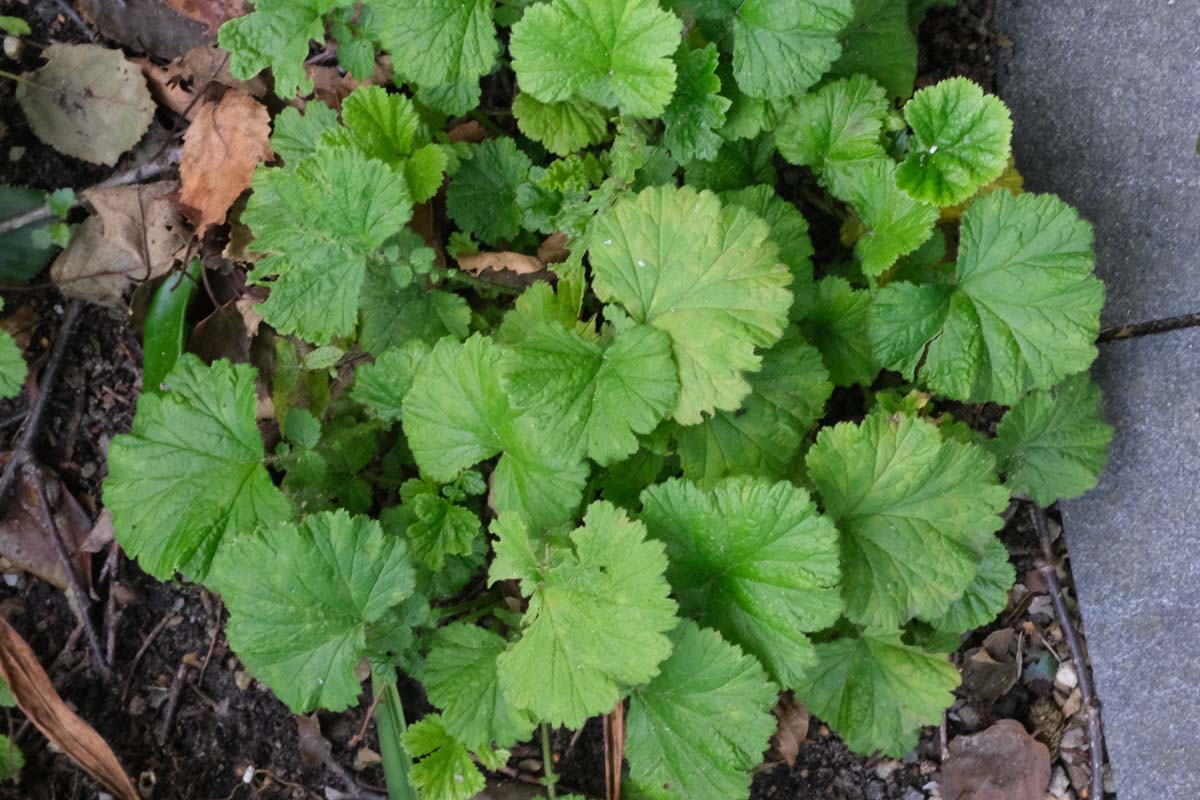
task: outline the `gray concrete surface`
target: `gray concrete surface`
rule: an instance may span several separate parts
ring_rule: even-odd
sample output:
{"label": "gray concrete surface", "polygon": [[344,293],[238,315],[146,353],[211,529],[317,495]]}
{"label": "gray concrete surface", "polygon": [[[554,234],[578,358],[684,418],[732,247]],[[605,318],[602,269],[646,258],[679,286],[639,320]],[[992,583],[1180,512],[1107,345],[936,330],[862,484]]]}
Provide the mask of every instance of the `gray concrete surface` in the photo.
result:
{"label": "gray concrete surface", "polygon": [[[1098,273],[1107,284],[1108,303],[1102,319],[1108,325],[1200,311],[1200,158],[1195,151],[1200,125],[1200,0],[997,0],[996,29],[1013,39],[1012,57],[998,75],[999,91],[1014,112],[1014,153],[1029,190],[1059,193],[1096,225]],[[1116,427],[1109,466],[1095,492],[1064,506],[1064,522],[1120,800],[1170,800],[1200,797],[1200,593],[1200,328],[1103,345],[1094,373],[1103,390],[1106,419]]]}

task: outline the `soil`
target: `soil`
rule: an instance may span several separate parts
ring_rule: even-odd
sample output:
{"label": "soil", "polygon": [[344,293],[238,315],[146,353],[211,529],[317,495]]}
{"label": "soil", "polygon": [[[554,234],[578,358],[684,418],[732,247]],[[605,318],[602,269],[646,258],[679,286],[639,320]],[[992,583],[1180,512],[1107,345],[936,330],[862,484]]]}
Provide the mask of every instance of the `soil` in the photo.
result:
{"label": "soil", "polygon": [[[0,609],[47,667],[62,697],[107,740],[147,798],[165,800],[327,797],[325,788],[346,789],[337,773],[303,756],[295,718],[269,691],[246,676],[224,639],[224,612],[218,600],[199,587],[156,581],[122,558],[116,583],[119,615],[115,624],[114,675],[106,683],[87,667],[86,646],[74,636],[77,621],[63,593],[28,576],[10,576],[0,587]],[[108,441],[130,428],[141,381],[141,349],[124,313],[88,306],[74,335],[37,442],[37,460],[54,471],[93,517],[99,513]],[[943,741],[937,729],[926,730],[916,751],[900,761],[855,756],[815,718],[793,765],[767,765],[754,777],[754,800],[916,800],[935,792]],[[987,87],[992,86],[994,40],[988,29],[991,0],[963,0],[957,7],[933,9],[921,30],[921,84],[951,75],[967,75]],[[11,81],[0,81],[0,182],[44,189],[90,186],[112,172],[59,155],[33,137],[16,107]],[[94,798],[100,789],[12,712],[0,729],[18,739],[28,761],[19,784],[0,787],[0,800]],[[1016,718],[1052,741],[1063,734],[1030,717],[1035,699],[1053,694],[1050,684],[1021,681],[996,701],[984,701],[964,689],[948,718],[948,736],[980,731],[999,718]],[[382,769],[370,758],[378,749],[371,725],[362,741],[354,742],[368,715],[366,701],[355,709],[319,716],[322,732],[332,745],[332,756],[366,791],[384,792]],[[559,730],[552,739],[563,787],[595,794],[603,792],[603,740],[597,720],[575,735]],[[56,337],[65,303],[52,288],[5,292],[6,316],[32,320],[26,353],[35,375]],[[81,35],[51,2],[0,0],[0,11],[31,20],[35,41],[78,41]],[[1017,593],[1010,616],[964,641],[959,660],[998,628],[1031,625],[1054,650],[1054,622],[1040,605]],[[1004,531],[1021,578],[1033,565],[1036,540],[1020,513]],[[24,400],[0,402],[0,451],[9,448],[19,426]],[[516,747],[510,769],[528,778],[541,761],[539,749]],[[179,695],[170,731],[162,730],[174,683]],[[405,706],[420,714],[425,700],[407,685]],[[28,47],[20,68],[36,65],[36,48]],[[182,684],[174,678],[184,663],[191,665]],[[109,591],[108,578],[96,581],[103,595]]]}

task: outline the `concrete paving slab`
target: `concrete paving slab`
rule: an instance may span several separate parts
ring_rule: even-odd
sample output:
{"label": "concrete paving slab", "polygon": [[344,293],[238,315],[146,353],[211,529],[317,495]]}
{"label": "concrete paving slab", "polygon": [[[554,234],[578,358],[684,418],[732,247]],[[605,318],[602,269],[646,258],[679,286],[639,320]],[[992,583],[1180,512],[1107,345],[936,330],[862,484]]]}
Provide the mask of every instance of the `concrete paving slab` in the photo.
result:
{"label": "concrete paving slab", "polygon": [[[1200,0],[998,0],[996,28],[1014,41],[1011,58],[1000,58],[999,91],[1014,112],[1014,153],[1029,190],[1058,193],[1097,226],[1097,272],[1107,283],[1106,326],[1200,311],[1200,157],[1195,152],[1200,123]],[[1166,800],[1200,797],[1200,728],[1194,716],[1200,701],[1200,328],[1103,345],[1094,373],[1103,390],[1105,416],[1116,428],[1109,466],[1095,492],[1063,506],[1064,524],[1120,800]]]}
{"label": "concrete paving slab", "polygon": [[1108,284],[1108,303],[1102,318],[1105,326],[1194,312],[1200,304],[1200,157],[1196,152],[1200,117],[1200,0],[997,0],[995,29],[1013,40],[1011,60],[1002,53],[997,78],[1000,92],[1014,113],[1014,153],[1029,190],[1058,193],[1097,226],[1098,275]]}

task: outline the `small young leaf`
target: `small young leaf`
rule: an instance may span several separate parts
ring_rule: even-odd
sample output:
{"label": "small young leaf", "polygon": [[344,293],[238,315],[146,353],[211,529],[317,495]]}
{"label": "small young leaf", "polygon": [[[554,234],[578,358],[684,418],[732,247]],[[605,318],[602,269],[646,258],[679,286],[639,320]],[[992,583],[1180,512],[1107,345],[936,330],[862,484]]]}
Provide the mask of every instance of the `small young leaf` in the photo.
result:
{"label": "small young leaf", "polygon": [[368,265],[362,291],[359,298],[359,342],[363,349],[378,357],[389,349],[401,347],[416,339],[431,345],[447,335],[464,340],[470,332],[471,309],[464,298],[456,294],[436,289],[427,290],[414,285],[402,289],[393,278],[391,266],[388,262],[376,262]]}
{"label": "small young leaf", "polygon": [[1006,477],[1006,483],[1014,494],[1031,497],[1041,505],[1048,506],[1060,499],[1075,499],[1094,487],[1107,460],[1109,443],[1113,435],[1113,428],[1105,423],[1100,413],[1100,391],[1084,373],[1070,378],[1052,389],[1032,392],[1010,409],[997,427],[996,438],[988,443]]}
{"label": "small young leaf", "polygon": [[393,422],[400,419],[403,397],[411,387],[417,367],[430,350],[429,346],[417,339],[399,347],[387,349],[377,357],[374,363],[363,363],[356,369],[354,386],[350,394],[352,399],[367,406],[382,419]]}
{"label": "small young leaf", "polygon": [[716,46],[712,44],[693,50],[684,44],[676,51],[675,60],[678,75],[676,92],[662,115],[664,130],[662,143],[670,150],[673,157],[681,163],[696,159],[708,161],[716,158],[723,140],[717,133],[725,123],[725,113],[731,102],[721,95],[721,82],[716,73],[719,59]]}
{"label": "small young leaf", "polygon": [[820,350],[825,364],[835,385],[846,386],[857,384],[869,386],[879,372],[879,365],[872,356],[871,342],[867,335],[866,325],[871,308],[871,297],[868,292],[853,289],[845,279],[838,277],[827,277],[817,282],[817,293],[812,309],[802,327],[804,337]]}
{"label": "small young leaf", "polygon": [[577,98],[556,102],[543,103],[527,93],[521,93],[513,100],[512,111],[522,133],[541,143],[551,152],[561,157],[604,140],[608,131],[607,114],[596,104]]}
{"label": "small young leaf", "polygon": [[845,179],[847,197],[859,215],[866,230],[854,247],[864,275],[875,277],[881,274],[895,263],[898,258],[915,250],[932,235],[939,213],[934,207],[913,199],[896,185],[896,167],[890,160],[880,159],[854,169]]}
{"label": "small young leaf", "polygon": [[515,403],[533,416],[554,451],[589,457],[603,466],[633,454],[639,446],[635,434],[648,434],[677,403],[679,389],[669,336],[653,327],[639,324],[622,331],[610,342],[596,342],[554,323],[543,323],[532,328],[507,359],[504,381]]}
{"label": "small young leaf", "polygon": [[493,19],[494,4],[493,0],[372,0],[370,6],[378,16],[380,41],[384,50],[391,54],[398,79],[430,87],[473,82],[478,86],[478,78],[492,69],[499,51]]}
{"label": "small young leaf", "polygon": [[761,360],[754,348],[769,346],[781,338],[792,296],[787,287],[792,278],[786,266],[780,263],[767,225],[741,206],[723,207],[714,194],[671,186],[646,189],[634,198],[622,198],[600,217],[589,246],[595,293],[602,301],[619,303],[636,322],[650,324],[670,335],[681,384],[680,398],[671,416],[682,424],[695,424],[717,409],[735,410],[751,388],[743,373],[758,369]]}
{"label": "small young leaf", "polygon": [[273,73],[276,94],[285,100],[294,97],[299,89],[302,96],[312,92],[314,83],[305,76],[304,62],[308,54],[310,39],[324,39],[325,29],[322,16],[334,8],[352,5],[352,0],[259,0],[251,13],[228,21],[220,27],[218,39],[221,47],[230,53],[229,67],[233,77],[246,81],[268,67]]}
{"label": "small young leaf", "polygon": [[679,434],[679,455],[684,476],[707,489],[728,475],[756,475],[777,479],[792,478],[803,438],[821,415],[833,388],[819,353],[792,328],[781,341],[764,354],[762,370],[750,376],[752,391],[738,412],[720,411],[699,425],[683,428]]}
{"label": "small young leaf", "polygon": [[[194,258],[187,270],[170,273],[157,288],[147,308],[143,329],[143,391],[156,391],[183,352],[186,330],[186,313],[204,268],[200,259]],[[0,385],[0,397],[4,388]]]}
{"label": "small young leaf", "polygon": [[672,632],[674,648],[655,679],[633,693],[628,722],[628,753],[631,780],[651,798],[690,798],[694,800],[739,800],[749,793],[752,768],[757,767],[777,725],[771,711],[778,694],[757,660],[725,641],[716,631],[703,629],[687,619]]}
{"label": "small young leaf", "polygon": [[895,628],[916,616],[928,621],[941,617],[972,581],[987,541],[1002,524],[1000,513],[1008,506],[1009,494],[997,481],[991,456],[977,446],[943,439],[935,424],[920,418],[872,413],[858,426],[847,422],[823,429],[807,457],[808,474],[823,502],[826,514],[836,521],[842,534],[841,557],[846,615],[858,624]]}
{"label": "small young leaf", "polygon": [[403,228],[411,215],[411,200],[405,180],[381,162],[367,158],[354,148],[322,148],[291,171],[260,167],[252,183],[253,193],[241,218],[256,235],[252,250],[273,254],[259,261],[251,277],[262,284],[268,276],[275,276],[268,300],[259,306],[261,315],[281,333],[293,333],[315,343],[324,343],[336,335],[347,335],[354,330],[367,257]]}
{"label": "small young leaf", "polygon": [[799,94],[817,82],[842,53],[837,37],[850,21],[853,13],[852,0],[718,0],[732,20],[734,73],[741,90],[754,97],[780,98]]}
{"label": "small young leaf", "polygon": [[742,189],[757,185],[774,185],[777,173],[772,162],[775,154],[775,147],[771,134],[765,133],[752,139],[727,141],[723,143],[715,159],[711,161],[693,161],[686,164],[686,184],[697,190],[705,189],[715,192],[724,192]]}
{"label": "small young leaf", "polygon": [[985,94],[979,86],[965,78],[952,78],[921,90],[905,105],[904,115],[913,130],[909,154],[897,175],[897,184],[916,199],[940,206],[952,206],[972,196],[978,188],[996,179],[1003,171],[1009,157],[1012,125],[1008,109],[997,97]]}
{"label": "small young leaf", "polygon": [[417,148],[429,143],[429,135],[411,99],[401,94],[392,94],[377,86],[366,86],[357,89],[344,99],[342,106],[342,118],[345,128],[334,128],[333,144],[349,144],[357,148],[367,157],[392,164],[409,155]]}
{"label": "small young leaf", "polygon": [[455,504],[436,494],[422,493],[412,498],[413,518],[407,530],[407,535],[412,547],[413,556],[429,569],[435,572],[442,570],[447,555],[467,556],[472,553],[474,544],[481,531],[480,519],[471,510]]}
{"label": "small young leaf", "polygon": [[532,165],[530,159],[518,150],[512,138],[488,140],[472,147],[470,160],[463,163],[451,181],[446,193],[447,213],[462,230],[477,237],[486,243],[494,245],[503,240],[511,240],[520,232],[523,215],[517,200],[517,190],[527,178]]}
{"label": "small young leaf", "polygon": [[25,764],[24,756],[19,746],[7,736],[0,735],[0,782],[15,781],[19,778],[20,772]]}
{"label": "small young leaf", "polygon": [[[7,399],[15,396],[22,390],[27,372],[27,367],[20,348],[10,334],[0,330],[0,399]],[[4,309],[4,302],[0,297],[0,310]]]}
{"label": "small young leaf", "polygon": [[903,0],[854,0],[854,16],[842,35],[842,55],[831,68],[831,74],[849,77],[858,74],[868,76],[881,84],[892,98],[908,98],[912,93],[917,70],[918,50],[914,24],[910,24],[907,3]]}
{"label": "small young leaf", "polygon": [[817,645],[818,664],[795,690],[810,711],[828,723],[854,751],[862,753],[881,751],[891,757],[901,757],[916,746],[919,727],[939,722],[945,708],[953,702],[953,691],[959,684],[958,671],[943,654],[935,654],[903,644],[898,634],[869,630],[857,638],[843,638]]}
{"label": "small young leaf", "polygon": [[674,479],[643,491],[643,519],[652,537],[665,542],[669,559],[668,577],[684,614],[720,631],[723,636],[763,662],[773,679],[786,688],[794,685],[815,661],[813,646],[805,634],[831,625],[843,611],[837,589],[839,577],[836,528],[818,513],[807,492],[786,482],[773,483],[762,479],[728,478],[706,493],[692,483]]}
{"label": "small young leaf", "polygon": [[402,410],[403,424],[413,455],[424,476],[439,482],[452,482],[461,471],[504,450],[493,474],[493,499],[497,510],[517,513],[537,531],[569,521],[579,503],[588,471],[581,463],[547,447],[540,431],[511,406],[501,382],[500,354],[491,339],[475,336],[463,344],[446,337],[420,364]]}
{"label": "small young leaf", "polygon": [[402,540],[385,536],[377,521],[339,511],[310,515],[300,524],[277,525],[226,544],[213,564],[212,580],[231,612],[227,630],[230,644],[251,673],[267,684],[294,713],[305,713],[317,707],[339,712],[356,702],[362,688],[354,672],[366,649],[366,628],[413,593],[415,575]]}
{"label": "small young leaf", "polygon": [[662,10],[656,0],[553,0],[530,7],[511,31],[510,50],[521,89],[544,103],[561,102],[577,96],[607,108],[619,108],[622,113],[643,117],[658,117],[663,113],[676,87],[676,70],[671,58],[679,44],[682,25],[676,16]]}
{"label": "small young leaf", "polygon": [[1053,195],[1024,194],[1016,197],[1003,190],[977,201],[964,213],[956,269],[956,285],[892,283],[879,292],[870,311],[870,338],[874,354],[884,365],[912,379],[919,364],[921,382],[948,397],[964,401],[1014,404],[1029,388],[1048,389],[1063,378],[1087,369],[1097,354],[1095,343],[1104,296],[1103,285],[1093,276],[1092,229],[1075,211]]}
{"label": "small young leaf", "polygon": [[286,107],[273,119],[273,131],[269,141],[272,151],[284,160],[283,170],[293,171],[306,159],[315,153],[326,131],[338,128],[338,113],[322,102],[313,100],[307,103],[303,112],[291,106]]}
{"label": "small young leaf", "polygon": [[431,800],[470,800],[484,790],[486,784],[484,776],[473,761],[466,747],[448,732],[440,715],[430,714],[408,728],[402,737],[403,748],[416,762],[411,766],[409,776],[420,791],[422,797]]}
{"label": "small young leaf", "polygon": [[526,712],[514,707],[500,690],[497,661],[508,643],[500,636],[476,625],[455,623],[440,629],[435,636],[426,661],[423,681],[431,702],[443,709],[442,720],[448,733],[471,749],[481,749],[494,743],[500,747],[508,747],[530,737],[535,727],[534,721]]}
{"label": "small young leaf", "polygon": [[848,173],[863,165],[886,158],[880,139],[883,122],[889,107],[884,90],[869,78],[859,75],[846,79],[835,81],[799,98],[796,107],[785,116],[776,130],[775,137],[781,155],[791,163],[811,167],[821,176],[833,195],[841,199],[849,199],[845,180]]}
{"label": "small young leaf", "polygon": [[952,603],[946,613],[930,622],[936,630],[959,634],[968,632],[988,624],[1007,607],[1008,595],[1015,582],[1016,574],[1004,542],[997,537],[993,537],[985,544],[978,572],[961,597]]}
{"label": "small young leaf", "polygon": [[232,536],[250,533],[260,526],[275,525],[291,517],[290,507],[263,466],[264,449],[256,421],[255,369],[221,360],[208,367],[193,355],[183,354],[165,381],[168,391],[141,394],[131,434],[114,437],[109,451],[109,474],[104,485],[104,503],[112,511],[117,540],[145,571],[165,581],[178,569],[194,580],[205,580],[215,554]]}
{"label": "small young leaf", "polygon": [[645,528],[608,503],[601,500],[590,505],[582,526],[570,534],[569,541],[548,541],[534,535],[514,516],[501,516],[493,531],[499,536],[489,580],[520,579],[522,592],[530,598],[521,636],[499,659],[500,683],[506,697],[520,708],[528,709],[536,718],[557,726],[579,727],[588,717],[610,710],[620,697],[623,687],[645,683],[658,674],[660,664],[671,652],[671,643],[665,634],[678,623],[666,578],[667,560],[661,543],[646,540]]}

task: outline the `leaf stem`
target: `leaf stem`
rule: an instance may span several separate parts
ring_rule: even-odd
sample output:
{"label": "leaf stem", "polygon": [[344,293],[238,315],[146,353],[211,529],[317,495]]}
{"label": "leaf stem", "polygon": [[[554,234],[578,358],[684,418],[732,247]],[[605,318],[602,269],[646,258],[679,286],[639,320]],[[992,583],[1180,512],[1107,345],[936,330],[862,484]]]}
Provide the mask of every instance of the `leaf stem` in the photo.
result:
{"label": "leaf stem", "polygon": [[549,800],[556,800],[556,785],[559,777],[554,773],[553,766],[549,725],[544,722],[540,724],[543,761],[543,779]]}
{"label": "leaf stem", "polygon": [[507,132],[485,114],[477,108],[469,112],[468,116],[472,119],[478,122],[492,133],[501,137],[508,137]]}
{"label": "leaf stem", "polygon": [[388,800],[419,800],[409,777],[410,758],[401,744],[401,737],[406,729],[402,703],[394,680],[384,682],[379,674],[373,671],[372,676],[373,689],[381,698],[376,711],[378,736],[388,791]]}

